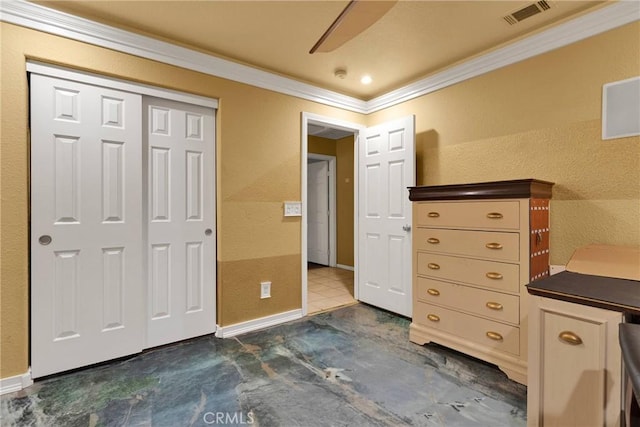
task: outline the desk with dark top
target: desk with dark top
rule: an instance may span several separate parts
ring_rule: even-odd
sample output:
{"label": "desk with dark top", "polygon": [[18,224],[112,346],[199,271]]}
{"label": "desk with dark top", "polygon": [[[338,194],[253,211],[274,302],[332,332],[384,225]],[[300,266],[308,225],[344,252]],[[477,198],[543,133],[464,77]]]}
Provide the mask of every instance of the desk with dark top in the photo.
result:
{"label": "desk with dark top", "polygon": [[533,295],[575,303],[624,313],[630,315],[640,316],[640,281],[605,277],[564,271],[547,278],[527,284],[528,292]]}
{"label": "desk with dark top", "polygon": [[624,313],[626,322],[621,324],[619,337],[622,354],[629,380],[635,395],[635,406],[631,401],[631,407],[627,407],[628,425],[632,427],[640,426],[640,414],[638,414],[638,407],[640,396],[640,281],[605,277],[565,271],[527,285],[528,292],[533,295],[575,303]]}

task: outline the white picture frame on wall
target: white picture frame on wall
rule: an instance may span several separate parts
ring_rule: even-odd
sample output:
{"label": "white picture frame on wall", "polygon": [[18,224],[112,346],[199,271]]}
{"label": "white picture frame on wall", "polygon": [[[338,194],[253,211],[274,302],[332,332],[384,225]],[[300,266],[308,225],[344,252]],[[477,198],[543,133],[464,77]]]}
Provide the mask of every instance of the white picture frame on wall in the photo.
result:
{"label": "white picture frame on wall", "polygon": [[603,85],[602,106],[602,139],[604,140],[628,137],[640,135],[640,76],[628,79],[610,83]]}

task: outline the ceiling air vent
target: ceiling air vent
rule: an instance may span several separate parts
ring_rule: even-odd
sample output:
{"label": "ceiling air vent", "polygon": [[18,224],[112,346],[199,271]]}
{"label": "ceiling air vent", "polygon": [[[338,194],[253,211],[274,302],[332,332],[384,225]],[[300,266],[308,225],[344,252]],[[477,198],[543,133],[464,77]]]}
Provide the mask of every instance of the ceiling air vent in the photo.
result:
{"label": "ceiling air vent", "polygon": [[521,21],[551,8],[548,2],[544,0],[542,0],[535,3],[533,3],[512,13],[508,15],[504,16],[505,21],[512,25],[516,24]]}

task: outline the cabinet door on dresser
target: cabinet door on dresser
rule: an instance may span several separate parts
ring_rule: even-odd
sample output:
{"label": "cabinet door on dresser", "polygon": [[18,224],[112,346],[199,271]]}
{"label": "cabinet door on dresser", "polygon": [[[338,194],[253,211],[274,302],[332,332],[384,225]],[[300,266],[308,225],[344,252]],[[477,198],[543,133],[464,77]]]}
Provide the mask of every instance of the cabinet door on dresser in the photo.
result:
{"label": "cabinet door on dresser", "polygon": [[618,342],[618,326],[622,321],[622,313],[545,298],[531,296],[529,331],[528,402],[527,418],[529,426],[585,427],[590,426],[620,426],[621,397],[621,354]]}

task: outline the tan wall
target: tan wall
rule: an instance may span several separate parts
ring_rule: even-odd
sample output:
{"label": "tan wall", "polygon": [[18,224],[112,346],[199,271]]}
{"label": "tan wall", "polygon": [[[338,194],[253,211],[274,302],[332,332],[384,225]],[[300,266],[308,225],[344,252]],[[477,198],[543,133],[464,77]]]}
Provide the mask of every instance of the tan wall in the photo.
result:
{"label": "tan wall", "polygon": [[336,156],[336,141],[331,139],[314,136],[310,135],[308,138],[308,153],[312,153],[325,155],[330,156]]}
{"label": "tan wall", "polygon": [[336,180],[337,236],[337,264],[347,266],[354,266],[354,167],[354,137],[350,136],[336,141],[336,149],[337,165]]}
{"label": "tan wall", "polygon": [[576,248],[592,242],[623,245],[640,245],[640,137],[601,141],[601,96],[603,84],[640,75],[640,23],[637,22],[478,77],[369,116],[369,125],[407,114],[416,114],[417,152],[417,184],[430,185],[526,178],[536,178],[554,182],[551,218],[551,263],[565,264]]}
{"label": "tan wall", "polygon": [[[218,214],[218,323],[228,325],[301,307],[301,285],[300,218],[283,218],[283,200],[300,200],[301,112],[305,111],[361,124],[366,119],[361,115],[237,83],[127,55],[8,24],[1,22],[1,179],[0,184],[2,245],[0,297],[0,379],[26,372],[28,364],[28,95],[25,62],[27,57],[49,62],[219,99],[217,152]],[[262,279],[272,281],[272,298],[259,300],[259,283]]]}

